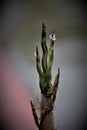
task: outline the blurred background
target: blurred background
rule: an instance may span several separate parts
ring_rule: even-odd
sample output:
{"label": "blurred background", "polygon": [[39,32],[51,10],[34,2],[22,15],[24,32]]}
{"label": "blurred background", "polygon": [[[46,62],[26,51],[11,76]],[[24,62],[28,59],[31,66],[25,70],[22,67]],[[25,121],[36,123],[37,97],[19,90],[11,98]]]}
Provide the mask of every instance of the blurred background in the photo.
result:
{"label": "blurred background", "polygon": [[31,93],[34,98],[38,97],[40,98],[39,80],[35,64],[35,58],[34,54],[36,45],[38,45],[40,53],[42,54],[41,47],[41,29],[43,20],[47,28],[47,47],[50,43],[49,36],[52,31],[54,31],[56,35],[57,40],[55,41],[54,50],[54,62],[52,70],[52,84],[53,82],[59,66],[61,74],[60,77],[59,88],[57,94],[54,111],[54,118],[55,128],[59,127],[59,130],[84,130],[86,127],[86,61],[86,53],[85,34],[85,30],[84,11],[85,9],[83,1],[75,0],[6,0],[8,1],[3,0],[1,3],[0,12],[0,44],[5,47],[5,49],[8,54],[11,63],[14,68],[24,83],[27,90]]}

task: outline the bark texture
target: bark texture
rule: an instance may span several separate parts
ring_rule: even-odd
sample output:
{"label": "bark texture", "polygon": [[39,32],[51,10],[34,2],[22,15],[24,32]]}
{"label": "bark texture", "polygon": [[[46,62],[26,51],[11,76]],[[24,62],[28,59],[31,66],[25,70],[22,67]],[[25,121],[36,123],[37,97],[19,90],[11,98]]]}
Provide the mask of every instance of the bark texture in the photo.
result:
{"label": "bark texture", "polygon": [[[53,130],[54,128],[54,116],[52,111],[51,111],[47,113],[42,122],[41,127],[42,130]],[[42,95],[41,100],[41,111],[42,111],[45,109],[43,108],[47,106],[48,108],[48,105],[50,98],[46,98],[46,97]],[[47,104],[47,105],[46,106],[46,104]],[[42,115],[41,114],[41,116],[42,116]]]}

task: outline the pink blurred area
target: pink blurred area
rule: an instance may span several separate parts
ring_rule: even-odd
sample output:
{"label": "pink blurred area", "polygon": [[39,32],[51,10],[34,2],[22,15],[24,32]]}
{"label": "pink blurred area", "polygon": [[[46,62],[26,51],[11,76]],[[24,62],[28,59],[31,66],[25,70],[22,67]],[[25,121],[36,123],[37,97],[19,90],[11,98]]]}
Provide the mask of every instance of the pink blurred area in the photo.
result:
{"label": "pink blurred area", "polygon": [[26,91],[25,86],[23,82],[19,76],[18,75],[14,68],[12,67],[11,62],[8,55],[7,54],[6,50],[4,48],[0,47],[0,79],[1,99],[1,117],[1,121],[3,129],[8,130],[37,130],[37,128],[34,121],[30,104],[30,98],[32,97],[28,95],[30,95],[29,92]]}

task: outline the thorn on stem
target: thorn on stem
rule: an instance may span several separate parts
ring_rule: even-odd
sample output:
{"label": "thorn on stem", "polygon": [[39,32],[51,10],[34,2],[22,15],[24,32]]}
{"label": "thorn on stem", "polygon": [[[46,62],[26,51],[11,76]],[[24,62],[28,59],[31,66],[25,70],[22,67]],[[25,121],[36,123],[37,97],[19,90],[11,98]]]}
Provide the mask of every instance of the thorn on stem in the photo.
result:
{"label": "thorn on stem", "polygon": [[35,107],[32,101],[33,100],[30,100],[30,104],[31,104],[32,111],[34,118],[36,124],[39,129],[40,123],[39,125],[39,120],[37,115]]}
{"label": "thorn on stem", "polygon": [[42,28],[42,38],[46,38],[46,25],[45,27],[44,23],[43,21]]}
{"label": "thorn on stem", "polygon": [[37,57],[39,53],[38,50],[38,46],[36,46],[36,55]]}
{"label": "thorn on stem", "polygon": [[60,69],[58,67],[58,78],[60,75]]}

